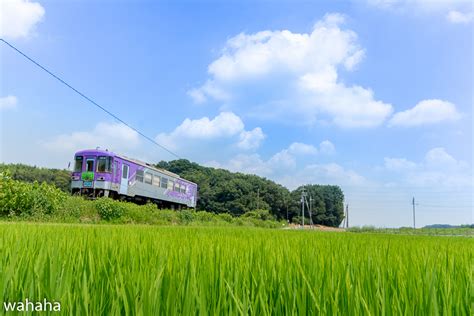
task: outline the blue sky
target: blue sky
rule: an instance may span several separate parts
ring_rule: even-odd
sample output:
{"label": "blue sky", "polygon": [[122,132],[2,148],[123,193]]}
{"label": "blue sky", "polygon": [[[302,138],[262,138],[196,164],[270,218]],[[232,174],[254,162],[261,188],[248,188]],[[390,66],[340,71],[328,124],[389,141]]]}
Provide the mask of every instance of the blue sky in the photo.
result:
{"label": "blue sky", "polygon": [[[8,0],[2,3],[1,36],[132,125],[183,157],[206,165],[265,176],[292,189],[306,183],[336,184],[342,187],[351,211],[351,225],[411,226],[411,197],[419,201],[417,226],[435,223],[472,223],[472,89],[473,83],[472,44],[473,7],[465,1],[419,1],[261,2],[216,2],[78,1],[72,2]],[[0,161],[65,168],[76,150],[98,146],[151,162],[173,159],[171,155],[151,144],[82,99],[1,43],[0,48],[1,76],[0,94],[1,144]]]}

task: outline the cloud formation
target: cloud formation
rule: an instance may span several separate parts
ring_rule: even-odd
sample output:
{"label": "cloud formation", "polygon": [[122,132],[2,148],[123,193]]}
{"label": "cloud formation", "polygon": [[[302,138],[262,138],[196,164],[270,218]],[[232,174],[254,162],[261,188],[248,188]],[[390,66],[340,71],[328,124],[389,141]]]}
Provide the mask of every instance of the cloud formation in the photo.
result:
{"label": "cloud formation", "polygon": [[0,14],[0,36],[9,39],[25,38],[31,34],[37,24],[43,19],[45,12],[44,8],[37,2],[32,2],[28,0],[2,0]]}
{"label": "cloud formation", "polygon": [[426,152],[423,160],[417,163],[403,158],[385,158],[385,167],[387,171],[400,173],[400,182],[413,186],[422,187],[467,187],[472,186],[472,171],[468,163],[456,159],[451,155],[442,147],[436,147]]}
{"label": "cloud formation", "polygon": [[447,21],[453,23],[469,23],[473,20],[472,2],[468,0],[366,0],[366,3],[371,6],[386,10],[391,10],[410,13],[414,12],[428,14],[440,14],[445,16]]}
{"label": "cloud formation", "polygon": [[392,112],[392,105],[376,100],[372,90],[356,85],[347,85],[338,79],[340,70],[353,71],[364,57],[364,50],[359,46],[356,33],[350,30],[342,28],[345,20],[344,16],[339,14],[329,14],[316,23],[310,33],[294,33],[288,30],[272,31],[263,31],[252,34],[242,33],[229,39],[219,57],[208,66],[209,78],[205,84],[188,92],[197,104],[210,100],[225,101],[231,105],[238,105],[240,109],[249,106],[246,110],[261,118],[285,118],[291,116],[304,123],[313,124],[318,120],[325,120],[342,127],[372,127],[382,124]]}
{"label": "cloud formation", "polygon": [[99,147],[103,149],[108,149],[119,153],[137,148],[140,144],[140,138],[138,133],[121,123],[114,123],[100,122],[90,131],[79,131],[68,134],[63,134],[41,144],[48,149],[57,152],[66,152],[71,154],[76,150]]}
{"label": "cloud formation", "polygon": [[247,150],[256,149],[259,147],[265,136],[261,128],[258,127],[250,131],[245,130],[245,125],[239,116],[231,112],[222,112],[213,119],[206,117],[194,120],[187,118],[170,133],[161,133],[156,137],[156,141],[168,148],[175,150],[187,144],[192,141],[197,141],[201,142],[222,139],[237,138],[236,146],[241,149]]}
{"label": "cloud formation", "polygon": [[453,10],[447,14],[447,20],[452,23],[459,24],[465,24],[470,23],[473,19],[474,15],[473,12],[465,13],[459,11]]}
{"label": "cloud formation", "polygon": [[11,95],[9,95],[5,97],[0,97],[0,110],[4,110],[16,108],[18,101],[16,97]]}
{"label": "cloud formation", "polygon": [[261,142],[265,139],[266,135],[265,135],[260,127],[257,127],[250,131],[242,131],[239,136],[239,141],[237,144],[238,147],[244,150],[256,149],[260,146]]}
{"label": "cloud formation", "polygon": [[[351,171],[347,170],[335,163],[321,164],[313,163],[317,156],[321,154],[331,154],[335,152],[335,147],[330,141],[326,140],[320,143],[319,147],[312,145],[299,142],[295,142],[291,144],[286,148],[276,153],[266,160],[256,153],[250,154],[246,154],[240,153],[225,162],[221,162],[214,160],[206,162],[207,166],[218,168],[224,168],[236,172],[240,172],[258,175],[271,178],[279,183],[290,186],[301,185],[303,181],[316,183],[320,180],[326,183],[336,183],[344,173],[345,177],[344,183],[353,182],[353,180],[364,178]],[[326,178],[318,178],[324,174]],[[306,165],[308,158],[311,163]]]}
{"label": "cloud formation", "polygon": [[461,115],[458,112],[454,104],[438,99],[422,100],[414,107],[408,110],[396,113],[394,115],[389,122],[389,126],[397,126],[408,127],[432,124],[448,121],[454,121],[460,118]]}

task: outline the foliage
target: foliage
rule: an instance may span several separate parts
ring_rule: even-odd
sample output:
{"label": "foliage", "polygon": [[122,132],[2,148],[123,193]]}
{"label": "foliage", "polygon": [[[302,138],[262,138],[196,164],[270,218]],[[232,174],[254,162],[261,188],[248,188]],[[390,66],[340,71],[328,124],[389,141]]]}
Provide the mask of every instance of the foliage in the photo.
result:
{"label": "foliage", "polygon": [[187,225],[193,221],[194,217],[194,215],[192,211],[188,210],[182,210],[178,212],[178,218],[181,224]]}
{"label": "foliage", "polygon": [[474,258],[473,240],[469,238],[412,236],[373,234],[352,234],[305,231],[268,230],[234,227],[171,227],[64,225],[36,225],[12,223],[0,223],[0,243],[2,251],[0,258],[0,295],[4,301],[37,300],[61,301],[61,312],[66,315],[117,315],[401,315],[473,315],[473,308],[470,290],[472,283],[471,271]]}
{"label": "foliage", "polygon": [[[162,161],[156,166],[175,173],[198,184],[199,195],[197,210],[205,210],[215,213],[229,213],[236,217],[257,209],[266,210],[279,220],[286,219],[287,211],[290,220],[295,216],[299,215],[301,211],[300,201],[302,186],[292,192],[270,180],[258,176],[239,173],[233,173],[226,170],[204,167],[183,159],[168,162]],[[343,207],[344,194],[339,186],[317,185],[304,186],[313,199],[312,207],[314,215],[313,223],[336,227],[340,225],[344,216]]]}
{"label": "foliage", "polygon": [[[311,197],[311,210],[313,223],[327,226],[338,227],[344,218],[344,204],[343,206],[344,196],[342,191],[339,186],[327,185],[308,185],[299,187],[291,193],[291,199],[292,203],[289,207],[290,218],[298,216],[297,220],[292,222],[301,223],[301,198],[303,187],[307,193],[307,199],[309,204],[309,197]],[[310,205],[305,205],[305,217],[308,217],[308,209]],[[305,223],[309,222],[309,220],[305,220]]]}
{"label": "foliage", "polygon": [[64,192],[70,192],[70,186],[71,176],[69,171],[57,169],[43,168],[21,164],[4,164],[0,163],[0,172],[4,172],[7,170],[10,172],[12,179],[31,183],[36,182],[41,183],[45,182],[49,184],[52,184]]}
{"label": "foliage", "polygon": [[41,217],[42,215],[51,214],[58,210],[66,198],[66,194],[55,187],[44,183],[39,184],[38,182],[30,183],[20,181],[12,179],[12,178],[8,171],[0,173],[0,216],[18,216],[22,215],[37,216]]}
{"label": "foliage", "polygon": [[255,211],[250,211],[245,213],[243,216],[243,217],[256,219],[261,220],[274,220],[274,216],[271,215],[268,210],[253,210]]}
{"label": "foliage", "polygon": [[121,202],[116,202],[109,198],[100,198],[95,201],[95,206],[101,218],[105,220],[111,220],[119,218],[124,214],[125,209],[124,204],[120,203]]}
{"label": "foliage", "polygon": [[155,204],[138,205],[130,202],[125,202],[104,198],[100,198],[96,200],[86,200],[80,197],[67,195],[52,185],[45,183],[30,183],[14,180],[6,173],[0,173],[0,217],[12,220],[45,221],[71,223],[98,223],[133,224],[168,225],[232,225],[253,226],[271,228],[279,227],[279,223],[274,220],[267,210],[263,210],[248,212],[245,217],[238,221],[228,213],[215,214],[210,212],[185,209],[179,211],[169,210],[159,210]]}
{"label": "foliage", "polygon": [[231,223],[233,220],[233,219],[232,215],[231,215],[227,213],[221,213],[217,215],[219,219],[224,221],[225,222]]}
{"label": "foliage", "polygon": [[[270,180],[258,176],[239,173],[233,173],[226,170],[205,167],[182,159],[168,162],[160,162],[157,166],[175,173],[198,184],[198,190],[197,211],[205,211],[217,214],[228,213],[235,217],[241,216],[256,209],[269,211],[273,218],[280,220],[287,218],[287,213],[290,220],[296,216],[300,216],[300,205],[301,187],[292,192],[280,185]],[[341,189],[336,186],[309,185],[305,187],[313,198],[313,223],[331,226],[339,226],[343,218],[343,194]],[[70,192],[70,176],[68,171],[33,167],[19,164],[13,165],[0,164],[0,171],[7,168],[12,170],[11,174],[13,179],[29,182],[37,181],[52,184],[66,192]],[[117,219],[122,216],[110,215],[105,215],[109,209],[105,208],[103,212],[107,219]],[[189,220],[176,217],[172,220],[185,223]],[[130,213],[138,214],[134,208],[130,206]],[[144,221],[149,215],[144,215],[139,221]],[[128,221],[135,222],[128,214]],[[96,218],[88,218],[92,221],[96,221]],[[65,212],[64,217],[70,218]],[[154,222],[153,218],[146,219]]]}

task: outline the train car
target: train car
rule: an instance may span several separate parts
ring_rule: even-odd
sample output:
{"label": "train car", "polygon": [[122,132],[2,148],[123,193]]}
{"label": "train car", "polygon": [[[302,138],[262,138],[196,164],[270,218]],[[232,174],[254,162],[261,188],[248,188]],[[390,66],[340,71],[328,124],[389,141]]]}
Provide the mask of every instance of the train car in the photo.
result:
{"label": "train car", "polygon": [[140,203],[152,202],[157,204],[160,208],[176,208],[186,207],[195,208],[197,199],[197,185],[182,178],[178,175],[132,158],[116,154],[107,150],[92,149],[79,151],[75,154],[71,185],[71,194],[76,195],[82,195],[92,198],[103,196]]}

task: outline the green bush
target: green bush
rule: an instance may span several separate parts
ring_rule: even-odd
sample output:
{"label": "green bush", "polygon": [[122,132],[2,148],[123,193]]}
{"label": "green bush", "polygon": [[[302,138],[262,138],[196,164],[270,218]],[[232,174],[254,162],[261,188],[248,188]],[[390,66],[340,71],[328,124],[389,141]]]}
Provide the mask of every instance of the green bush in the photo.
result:
{"label": "green bush", "polygon": [[270,214],[269,210],[255,210],[247,212],[246,213],[242,215],[242,217],[247,218],[251,218],[259,220],[273,220],[275,219],[273,215],[271,214]]}
{"label": "green bush", "polygon": [[275,221],[273,216],[266,210],[259,210],[248,212],[239,218],[235,218],[228,213],[216,214],[204,211],[183,210],[179,211],[169,210],[158,210],[155,204],[138,205],[130,202],[121,202],[106,198],[100,198],[96,200],[89,200],[76,196],[69,196],[52,185],[45,183],[28,183],[12,179],[9,172],[0,173],[0,217],[6,217],[17,220],[40,221],[75,223],[92,223],[109,222],[119,224],[140,224],[163,225],[228,225],[266,227],[280,227],[279,223]]}
{"label": "green bush", "polygon": [[230,223],[232,223],[234,218],[228,213],[221,213],[217,215],[220,220]]}
{"label": "green bush", "polygon": [[124,214],[125,210],[126,207],[121,202],[115,201],[109,198],[100,198],[95,201],[95,206],[100,217],[105,220],[111,220],[119,218]]}
{"label": "green bush", "polygon": [[192,222],[194,218],[194,215],[192,211],[188,210],[182,210],[178,212],[178,218],[180,223],[186,225]]}
{"label": "green bush", "polygon": [[47,214],[52,214],[59,209],[63,202],[67,198],[66,194],[61,191],[54,186],[44,183],[38,184],[37,182],[29,183],[13,180],[8,172],[0,173],[0,215],[7,216],[41,216]]}
{"label": "green bush", "polygon": [[201,222],[213,222],[216,220],[216,216],[212,213],[211,213],[204,211],[199,211],[194,213],[194,219]]}

